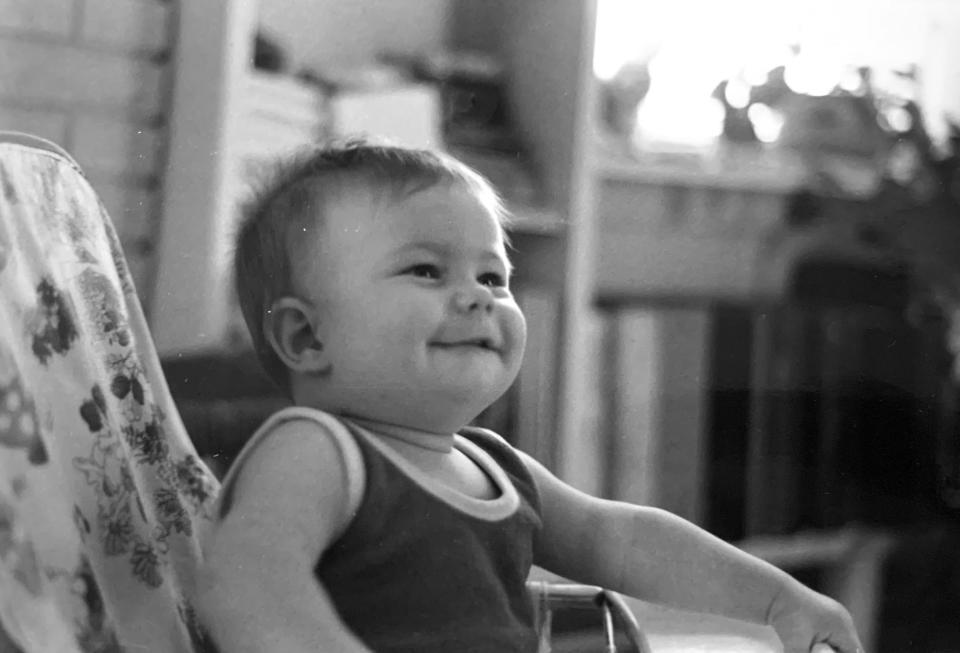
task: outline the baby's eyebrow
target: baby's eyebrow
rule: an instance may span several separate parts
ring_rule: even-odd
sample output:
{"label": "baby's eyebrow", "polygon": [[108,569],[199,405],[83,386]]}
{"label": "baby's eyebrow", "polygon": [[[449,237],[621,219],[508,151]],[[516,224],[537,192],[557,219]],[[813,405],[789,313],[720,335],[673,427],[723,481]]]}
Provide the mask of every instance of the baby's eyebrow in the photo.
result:
{"label": "baby's eyebrow", "polygon": [[510,257],[505,253],[488,252],[483,258],[495,261],[504,265],[507,275],[509,276],[513,274],[514,268]]}
{"label": "baby's eyebrow", "polygon": [[508,275],[512,273],[513,269],[509,256],[504,252],[499,252],[495,250],[484,250],[480,252],[480,260],[485,263],[491,263],[503,265]]}
{"label": "baby's eyebrow", "polygon": [[434,241],[417,241],[404,244],[396,250],[396,254],[401,254],[416,253],[421,251],[425,251],[439,255],[445,255],[452,249],[448,246]]}

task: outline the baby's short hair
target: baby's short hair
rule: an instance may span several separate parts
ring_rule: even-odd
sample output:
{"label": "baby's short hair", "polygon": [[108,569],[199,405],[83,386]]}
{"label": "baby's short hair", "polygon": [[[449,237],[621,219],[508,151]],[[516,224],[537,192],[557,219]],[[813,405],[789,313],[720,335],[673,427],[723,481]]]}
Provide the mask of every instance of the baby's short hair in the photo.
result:
{"label": "baby's short hair", "polygon": [[508,217],[497,194],[482,176],[450,156],[429,150],[403,147],[354,138],[306,149],[279,161],[246,206],[235,238],[234,280],[240,307],[258,358],[271,379],[289,393],[289,377],[287,368],[273,350],[264,333],[264,318],[276,300],[294,293],[295,271],[305,242],[315,245],[317,239],[303,239],[303,233],[315,233],[322,224],[326,201],[337,193],[350,192],[353,187],[389,192],[393,199],[400,200],[416,192],[442,184],[458,185],[468,189],[490,207],[503,226]]}

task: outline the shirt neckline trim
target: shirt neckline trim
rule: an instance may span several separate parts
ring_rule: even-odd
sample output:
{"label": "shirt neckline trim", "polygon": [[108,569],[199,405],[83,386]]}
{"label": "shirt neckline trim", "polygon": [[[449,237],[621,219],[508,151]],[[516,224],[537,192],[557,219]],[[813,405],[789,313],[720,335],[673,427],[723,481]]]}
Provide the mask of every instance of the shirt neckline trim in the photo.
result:
{"label": "shirt neckline trim", "polygon": [[498,521],[510,516],[518,509],[520,504],[519,493],[504,471],[487,452],[469,440],[458,434],[454,435],[454,447],[469,458],[489,476],[499,492],[498,496],[492,499],[478,499],[439,482],[427,475],[386,443],[382,442],[376,434],[351,420],[344,420],[350,422],[360,436],[414,483],[430,495],[456,510],[476,518],[487,521]]}

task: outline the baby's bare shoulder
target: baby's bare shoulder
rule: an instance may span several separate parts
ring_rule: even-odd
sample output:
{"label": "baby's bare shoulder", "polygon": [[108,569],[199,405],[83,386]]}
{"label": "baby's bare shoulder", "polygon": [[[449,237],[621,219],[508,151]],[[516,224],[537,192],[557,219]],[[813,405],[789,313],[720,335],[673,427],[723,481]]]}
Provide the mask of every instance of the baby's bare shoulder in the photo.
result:
{"label": "baby's bare shoulder", "polygon": [[268,422],[248,443],[224,480],[218,511],[221,529],[241,528],[248,532],[254,530],[275,535],[281,533],[310,541],[328,543],[341,533],[355,509],[363,489],[363,465],[355,442],[344,426],[335,420],[311,419],[288,415],[274,423]]}

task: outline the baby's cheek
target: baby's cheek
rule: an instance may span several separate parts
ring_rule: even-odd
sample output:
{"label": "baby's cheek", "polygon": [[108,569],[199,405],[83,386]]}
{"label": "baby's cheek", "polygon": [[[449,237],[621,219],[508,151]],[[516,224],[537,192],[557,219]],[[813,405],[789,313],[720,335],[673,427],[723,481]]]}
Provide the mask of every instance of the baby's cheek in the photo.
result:
{"label": "baby's cheek", "polygon": [[508,338],[512,347],[512,353],[518,359],[522,359],[523,352],[525,347],[527,332],[526,321],[522,313],[519,308],[515,308],[508,312],[505,328],[505,337]]}

